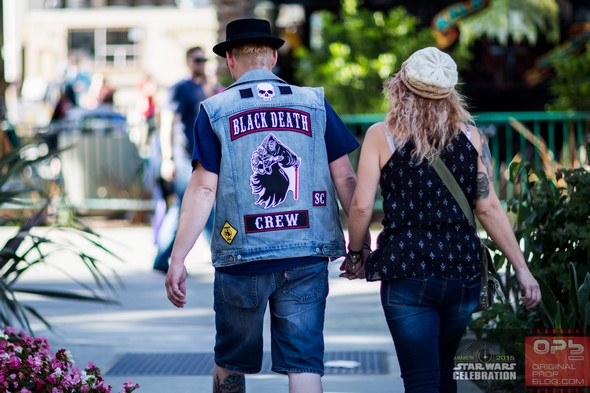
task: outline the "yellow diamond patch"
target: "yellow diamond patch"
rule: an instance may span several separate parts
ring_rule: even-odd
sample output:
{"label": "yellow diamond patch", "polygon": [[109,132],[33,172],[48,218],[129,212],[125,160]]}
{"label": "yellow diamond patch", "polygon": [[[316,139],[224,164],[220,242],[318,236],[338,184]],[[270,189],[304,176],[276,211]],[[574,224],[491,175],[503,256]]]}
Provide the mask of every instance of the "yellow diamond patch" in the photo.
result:
{"label": "yellow diamond patch", "polygon": [[238,232],[230,223],[226,221],[220,233],[223,239],[230,245],[233,241]]}

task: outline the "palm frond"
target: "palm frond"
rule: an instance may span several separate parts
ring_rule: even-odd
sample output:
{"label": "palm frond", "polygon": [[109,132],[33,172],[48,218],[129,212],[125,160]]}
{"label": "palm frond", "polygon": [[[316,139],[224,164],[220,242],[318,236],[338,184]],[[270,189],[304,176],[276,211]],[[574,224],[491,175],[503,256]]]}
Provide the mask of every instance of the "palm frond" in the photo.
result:
{"label": "palm frond", "polygon": [[556,0],[491,0],[488,6],[480,11],[464,18],[458,22],[460,33],[459,42],[461,46],[469,47],[476,40],[484,38],[497,42],[501,45],[507,45],[510,40],[519,43],[525,42],[531,45],[535,45],[540,35],[544,35],[548,41],[554,43],[559,40],[559,8]]}
{"label": "palm frond", "polygon": [[[122,261],[101,242],[100,236],[78,220],[73,220],[69,226],[50,227],[47,233],[41,235],[38,228],[45,222],[52,199],[43,191],[24,183],[22,175],[24,169],[32,167],[57,155],[66,149],[46,151],[38,148],[40,142],[34,141],[16,148],[0,157],[0,206],[9,203],[30,206],[26,201],[18,199],[35,191],[43,202],[39,208],[32,206],[34,213],[20,224],[15,235],[6,241],[0,248],[0,321],[4,326],[19,325],[33,334],[29,318],[35,318],[51,330],[51,325],[37,309],[20,301],[18,295],[31,294],[48,298],[68,300],[98,302],[106,304],[119,304],[109,296],[116,290],[112,278],[104,272],[109,268],[97,257],[89,254],[88,249],[95,250],[119,261]],[[52,290],[18,286],[20,279],[34,268],[41,265],[54,268],[77,285],[79,290]],[[72,254],[92,277],[92,285],[75,275],[70,267],[57,264],[51,260],[65,260],[54,256]],[[110,268],[110,272],[118,283],[122,283],[115,270]],[[77,235],[76,239],[70,238]]]}
{"label": "palm frond", "polygon": [[93,294],[89,295],[78,293],[70,291],[62,291],[46,289],[41,289],[21,287],[12,288],[14,293],[24,293],[46,297],[50,298],[72,300],[84,301],[91,302],[95,302],[112,305],[118,305],[121,303],[116,300],[103,297]]}

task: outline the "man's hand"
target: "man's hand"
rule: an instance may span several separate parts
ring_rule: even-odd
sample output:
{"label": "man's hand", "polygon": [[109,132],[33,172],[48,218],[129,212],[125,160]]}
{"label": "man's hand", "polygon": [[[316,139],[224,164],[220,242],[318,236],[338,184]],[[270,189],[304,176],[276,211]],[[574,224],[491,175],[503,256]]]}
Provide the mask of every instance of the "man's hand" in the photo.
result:
{"label": "man's hand", "polygon": [[165,284],[168,298],[172,304],[181,309],[186,303],[186,282],[187,272],[184,263],[171,263],[167,272]]}
{"label": "man's hand", "polygon": [[348,254],[339,269],[344,272],[338,276],[346,278],[350,280],[357,279],[365,279],[365,263],[371,251],[370,249],[363,247],[361,259],[358,262],[354,263]]}

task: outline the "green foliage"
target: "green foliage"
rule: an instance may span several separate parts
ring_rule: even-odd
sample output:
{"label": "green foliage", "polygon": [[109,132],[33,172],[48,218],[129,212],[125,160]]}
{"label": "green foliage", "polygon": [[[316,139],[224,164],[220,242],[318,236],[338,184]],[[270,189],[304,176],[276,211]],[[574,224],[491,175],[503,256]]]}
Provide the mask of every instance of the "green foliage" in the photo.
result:
{"label": "green foliage", "polygon": [[580,277],[574,264],[570,262],[568,265],[569,269],[568,296],[568,302],[566,305],[556,297],[552,290],[545,281],[541,281],[541,287],[543,295],[543,308],[552,328],[558,329],[578,329],[590,331],[590,274],[588,272],[580,284],[579,276]]}
{"label": "green foliage", "polygon": [[[524,189],[517,198],[508,202],[507,211],[514,219],[514,231],[530,269],[540,285],[542,301],[539,307],[527,311],[518,301],[521,291],[515,275],[503,255],[497,253],[494,258],[496,268],[505,268],[502,289],[506,301],[497,303],[471,320],[469,327],[479,338],[485,333],[490,342],[500,343],[503,349],[510,348],[510,354],[515,355],[520,368],[524,367],[524,337],[531,329],[574,329],[590,332],[590,223],[590,172],[583,168],[558,170],[554,173],[533,169],[530,163],[517,162],[509,167],[509,181],[519,188],[526,178]],[[517,381],[479,381],[478,385],[486,391],[519,392],[525,382],[519,374]],[[488,242],[491,249],[498,250],[493,243]]]}
{"label": "green foliage", "polygon": [[497,42],[502,45],[507,45],[510,39],[516,43],[526,42],[531,45],[536,45],[539,35],[544,35],[549,42],[556,42],[559,38],[559,8],[556,0],[490,0],[489,5],[481,11],[467,17],[458,23],[460,31],[460,45],[469,47],[475,40],[485,38]]}
{"label": "green foliage", "polygon": [[582,278],[589,272],[588,256],[590,252],[590,173],[583,168],[558,170],[554,180],[541,170],[532,171],[527,165],[514,164],[516,168],[511,170],[511,181],[518,182],[518,175],[526,171],[534,174],[534,181],[523,196],[509,204],[509,210],[517,215],[516,230],[517,238],[525,239],[525,254],[530,262],[534,264],[536,274],[546,282],[563,304],[568,304],[568,286],[570,282],[568,263],[572,263]]}
{"label": "green foliage", "polygon": [[575,55],[563,56],[553,56],[550,60],[555,72],[555,76],[550,81],[550,90],[554,98],[554,100],[550,106],[550,110],[563,111],[590,111],[590,43],[587,43],[581,53]]}
{"label": "green foliage", "polygon": [[[19,301],[19,294],[31,294],[44,297],[115,304],[117,302],[105,296],[114,289],[113,281],[103,273],[104,266],[98,258],[82,250],[91,248],[116,258],[101,242],[100,236],[75,219],[70,219],[68,226],[58,225],[48,229],[44,235],[39,234],[38,227],[44,224],[50,210],[52,196],[45,193],[42,189],[24,181],[24,173],[32,173],[37,166],[42,165],[55,156],[60,151],[46,151],[40,141],[34,141],[15,148],[0,158],[0,210],[8,204],[18,205],[34,212],[22,220],[13,237],[0,246],[0,325],[5,326],[20,326],[32,333],[29,317],[34,317],[51,329],[51,326],[38,310]],[[79,285],[82,291],[74,290],[53,291],[20,285],[19,280],[36,266],[42,264],[49,264],[48,257],[53,254],[73,254],[93,277],[95,286],[88,285],[68,273],[70,266],[52,266]],[[33,204],[27,200],[33,195],[36,199]],[[0,222],[8,222],[0,217]]]}
{"label": "green foliage", "polygon": [[430,28],[420,28],[418,19],[408,14],[401,6],[388,12],[374,12],[359,7],[356,0],[343,0],[342,15],[337,16],[329,12],[321,12],[322,42],[319,48],[308,49],[300,48],[295,53],[298,63],[296,76],[301,84],[324,87],[326,98],[339,113],[381,113],[386,111],[387,106],[383,99],[382,88],[383,81],[397,72],[406,58],[416,50],[428,46],[434,46],[435,42]]}
{"label": "green foliage", "polygon": [[[567,169],[560,169],[553,175],[541,170],[536,170],[528,163],[513,163],[510,168],[510,181],[519,186],[523,175],[528,181],[524,190],[518,198],[508,202],[507,211],[515,217],[514,228],[515,236],[523,248],[525,259],[541,287],[543,300],[540,308],[526,311],[515,301],[495,305],[473,322],[472,327],[479,328],[490,325],[499,328],[555,328],[590,329],[590,304],[588,300],[588,293],[590,286],[590,265],[588,257],[590,253],[590,174],[585,168]],[[507,299],[517,299],[520,293],[520,289],[514,275],[503,256],[496,255],[497,266],[507,266],[503,290]]]}
{"label": "green foliage", "polygon": [[485,39],[503,46],[508,46],[511,42],[517,44],[526,43],[532,46],[536,45],[541,35],[549,43],[557,43],[559,39],[559,7],[556,0],[489,0],[488,6],[481,10],[458,20],[457,26],[460,33],[458,44],[453,48],[452,55],[460,69],[470,69],[473,56],[470,49],[475,41]]}

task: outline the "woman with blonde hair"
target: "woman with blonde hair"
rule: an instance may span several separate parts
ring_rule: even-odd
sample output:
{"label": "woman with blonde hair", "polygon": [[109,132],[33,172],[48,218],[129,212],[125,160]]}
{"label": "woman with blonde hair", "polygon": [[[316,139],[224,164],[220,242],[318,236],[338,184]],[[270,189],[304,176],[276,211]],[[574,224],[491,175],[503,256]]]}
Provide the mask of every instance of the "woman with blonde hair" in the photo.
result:
{"label": "woman with blonde hair", "polygon": [[[406,392],[456,392],[456,383],[453,379],[454,356],[472,313],[478,304],[481,275],[480,243],[476,229],[469,222],[454,197],[431,165],[435,157],[439,156],[455,178],[483,227],[512,265],[522,290],[521,302],[528,308],[535,307],[541,299],[539,287],[528,268],[512,230],[511,224],[494,191],[491,158],[486,138],[476,127],[463,99],[455,88],[458,78],[456,64],[449,55],[432,46],[415,52],[403,64],[400,71],[384,83],[384,92],[390,103],[390,109],[384,122],[376,123],[368,129],[362,147],[357,175],[358,179],[349,214],[349,253],[342,266],[343,276],[350,279],[365,277],[369,281],[381,280],[381,303],[395,345]],[[363,242],[370,223],[375,196],[379,185],[383,198],[383,229],[378,238],[376,250],[369,254],[363,252]]]}

